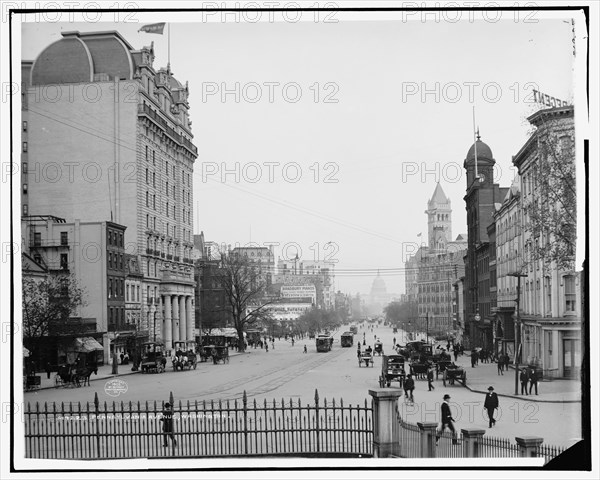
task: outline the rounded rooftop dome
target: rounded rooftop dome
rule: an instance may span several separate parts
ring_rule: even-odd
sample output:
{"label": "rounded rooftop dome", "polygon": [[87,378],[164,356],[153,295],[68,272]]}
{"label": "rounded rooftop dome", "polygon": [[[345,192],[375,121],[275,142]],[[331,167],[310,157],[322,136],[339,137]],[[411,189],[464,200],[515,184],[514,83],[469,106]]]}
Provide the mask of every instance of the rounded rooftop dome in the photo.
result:
{"label": "rounded rooftop dome", "polygon": [[[477,148],[477,159],[485,158],[493,161],[493,155],[490,147],[479,139],[478,138],[476,142]],[[475,143],[470,148],[467,154],[466,161],[474,159],[475,155]]]}
{"label": "rounded rooftop dome", "polygon": [[95,75],[104,74],[104,80],[122,79],[128,80],[132,79],[134,66],[131,53],[132,48],[117,31],[113,31],[84,33],[76,32],[62,32],[63,38],[46,47],[38,57],[33,66],[31,75],[32,85],[58,84],[69,83],[80,83],[96,81]]}

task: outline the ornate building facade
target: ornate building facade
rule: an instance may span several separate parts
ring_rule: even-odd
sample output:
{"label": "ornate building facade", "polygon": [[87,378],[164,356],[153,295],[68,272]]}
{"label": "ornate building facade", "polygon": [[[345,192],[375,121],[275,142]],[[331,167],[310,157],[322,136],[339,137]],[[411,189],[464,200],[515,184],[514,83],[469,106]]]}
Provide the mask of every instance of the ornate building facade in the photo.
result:
{"label": "ornate building facade", "polygon": [[154,69],[154,45],[136,50],[116,31],[90,33],[62,32],[62,39],[46,47],[31,66],[27,93],[28,113],[28,213],[34,215],[56,215],[69,220],[96,221],[109,219],[126,227],[125,247],[128,253],[136,256],[142,271],[142,318],[145,325],[156,324],[157,339],[171,349],[173,340],[194,340],[194,282],[191,255],[193,244],[193,207],[192,178],[197,149],[192,142],[191,123],[189,119],[188,89],[175,78],[170,68]]}

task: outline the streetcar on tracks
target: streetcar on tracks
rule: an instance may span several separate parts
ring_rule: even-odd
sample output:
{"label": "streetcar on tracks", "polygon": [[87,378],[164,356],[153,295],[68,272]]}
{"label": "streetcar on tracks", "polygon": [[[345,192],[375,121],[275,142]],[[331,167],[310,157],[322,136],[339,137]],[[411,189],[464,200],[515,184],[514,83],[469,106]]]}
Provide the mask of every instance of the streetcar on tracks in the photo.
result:
{"label": "streetcar on tracks", "polygon": [[350,332],[346,332],[341,335],[341,346],[344,347],[352,347],[353,345],[353,341],[354,337],[352,333]]}
{"label": "streetcar on tracks", "polygon": [[331,335],[327,334],[323,334],[316,337],[316,346],[317,352],[327,352],[331,351],[333,343],[333,338]]}

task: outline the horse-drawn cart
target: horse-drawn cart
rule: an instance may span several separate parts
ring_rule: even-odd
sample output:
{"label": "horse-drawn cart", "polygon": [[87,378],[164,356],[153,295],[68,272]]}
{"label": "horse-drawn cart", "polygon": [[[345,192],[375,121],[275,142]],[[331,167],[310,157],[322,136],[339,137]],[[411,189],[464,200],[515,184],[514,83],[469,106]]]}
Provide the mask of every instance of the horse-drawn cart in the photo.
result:
{"label": "horse-drawn cart", "polygon": [[402,355],[383,355],[382,372],[379,378],[379,383],[380,387],[390,387],[393,381],[399,381],[399,388],[402,388],[405,377],[405,371],[404,367],[405,359]]}
{"label": "horse-drawn cart", "polygon": [[451,364],[445,368],[443,375],[443,384],[445,388],[447,381],[449,385],[454,385],[455,380],[459,380],[466,387],[466,373],[465,369],[454,364]]}
{"label": "horse-drawn cart", "polygon": [[384,353],[383,347],[383,343],[379,340],[377,340],[374,344],[374,352],[380,356]]}
{"label": "horse-drawn cart", "polygon": [[358,358],[359,367],[361,367],[364,362],[365,367],[369,367],[369,366],[373,367],[374,362],[373,361],[373,356],[371,351],[366,350],[361,352]]}
{"label": "horse-drawn cart", "polygon": [[229,362],[229,352],[227,346],[214,346],[211,350],[212,359],[215,365],[221,362],[224,364]]}
{"label": "horse-drawn cart", "polygon": [[178,341],[173,344],[176,352],[172,362],[174,371],[187,369],[189,370],[196,369],[197,365],[196,344],[194,341]]}

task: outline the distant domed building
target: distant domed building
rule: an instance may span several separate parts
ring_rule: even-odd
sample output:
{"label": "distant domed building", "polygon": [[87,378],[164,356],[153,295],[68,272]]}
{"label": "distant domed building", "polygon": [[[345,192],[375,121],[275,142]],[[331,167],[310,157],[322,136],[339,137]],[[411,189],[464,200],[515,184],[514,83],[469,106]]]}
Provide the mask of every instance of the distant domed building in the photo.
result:
{"label": "distant domed building", "polygon": [[376,277],[373,281],[369,298],[369,303],[367,307],[369,314],[381,314],[383,309],[392,299],[393,295],[387,292],[387,288],[384,280],[381,276],[379,270]]}

